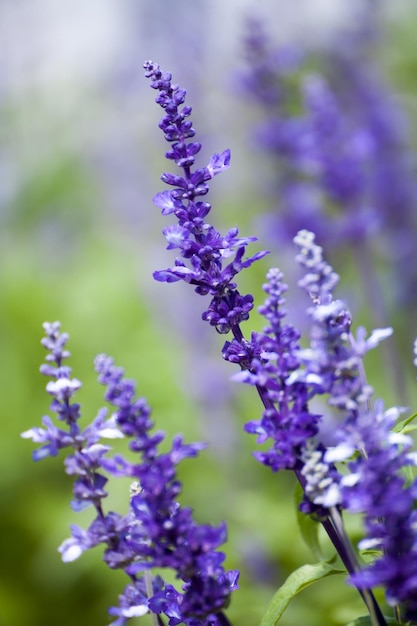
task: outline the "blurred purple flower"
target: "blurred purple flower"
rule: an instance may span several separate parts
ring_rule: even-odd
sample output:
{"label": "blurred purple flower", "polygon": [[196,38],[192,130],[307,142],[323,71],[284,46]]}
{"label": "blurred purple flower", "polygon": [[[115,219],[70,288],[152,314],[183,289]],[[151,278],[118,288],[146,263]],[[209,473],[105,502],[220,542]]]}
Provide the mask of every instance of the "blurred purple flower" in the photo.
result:
{"label": "blurred purple flower", "polygon": [[335,44],[326,49],[299,49],[287,46],[275,48],[270,44],[261,24],[254,20],[250,24],[246,47],[248,69],[242,81],[245,93],[260,106],[264,116],[255,133],[255,144],[268,154],[269,162],[275,162],[274,175],[278,203],[275,211],[266,218],[268,234],[274,233],[279,240],[289,243],[300,229],[314,231],[324,246],[331,251],[345,245],[366,246],[390,264],[388,269],[400,277],[401,301],[412,303],[416,290],[417,279],[414,234],[416,227],[417,188],[414,173],[416,159],[410,148],[404,113],[399,109],[393,94],[380,77],[378,69],[370,59],[367,31],[350,38],[340,36]]}

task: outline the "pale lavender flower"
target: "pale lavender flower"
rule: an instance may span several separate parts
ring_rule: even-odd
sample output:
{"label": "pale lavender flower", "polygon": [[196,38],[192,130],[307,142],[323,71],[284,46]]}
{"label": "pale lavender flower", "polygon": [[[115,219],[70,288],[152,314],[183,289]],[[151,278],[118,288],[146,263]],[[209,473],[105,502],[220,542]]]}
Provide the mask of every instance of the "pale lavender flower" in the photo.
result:
{"label": "pale lavender flower", "polygon": [[307,311],[311,321],[310,334],[310,348],[302,352],[300,359],[309,373],[314,373],[320,392],[329,394],[329,404],[355,416],[362,406],[366,407],[373,391],[362,375],[362,358],[368,350],[377,346],[379,342],[392,334],[392,328],[376,329],[367,340],[366,331],[360,327],[356,341],[351,332],[351,314],[344,302],[333,298],[333,291],[339,279],[329,264],[323,259],[322,248],[315,243],[315,237],[313,233],[303,230],[298,233],[294,240],[299,252],[295,258],[305,271],[303,278],[299,280],[299,285],[310,296],[312,304]]}
{"label": "pale lavender flower", "polygon": [[[352,448],[351,454],[336,448],[335,452],[330,451],[333,459],[339,453],[339,460],[346,460],[349,471],[340,482],[342,506],[351,512],[363,514],[365,529],[365,538],[360,544],[360,548],[378,550],[378,555],[372,563],[351,577],[351,582],[360,588],[384,586],[388,603],[394,606],[400,605],[406,618],[414,622],[417,618],[417,480],[407,483],[404,473],[406,466],[416,465],[415,454],[410,453],[413,442],[411,437],[393,431],[400,410],[384,410],[382,402],[377,402],[372,410],[360,414],[354,423],[347,424],[339,431],[339,438],[343,437],[344,445],[350,444]],[[352,451],[360,451],[359,455],[353,458]]]}

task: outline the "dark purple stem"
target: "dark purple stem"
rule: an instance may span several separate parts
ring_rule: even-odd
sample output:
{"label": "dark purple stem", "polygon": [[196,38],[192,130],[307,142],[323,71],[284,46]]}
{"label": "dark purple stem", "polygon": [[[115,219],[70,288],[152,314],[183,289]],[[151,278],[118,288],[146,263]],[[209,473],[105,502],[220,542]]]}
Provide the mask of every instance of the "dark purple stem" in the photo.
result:
{"label": "dark purple stem", "polygon": [[223,612],[220,612],[218,615],[221,626],[232,626],[232,624],[230,621]]}

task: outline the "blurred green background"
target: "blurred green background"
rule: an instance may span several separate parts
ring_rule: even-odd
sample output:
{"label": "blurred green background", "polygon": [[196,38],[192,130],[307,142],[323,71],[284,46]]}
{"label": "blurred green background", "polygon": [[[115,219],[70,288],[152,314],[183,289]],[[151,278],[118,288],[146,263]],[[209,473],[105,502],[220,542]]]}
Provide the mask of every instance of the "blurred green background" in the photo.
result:
{"label": "blurred green background", "polygon": [[[181,431],[187,440],[208,440],[210,448],[180,469],[184,485],[182,503],[193,506],[198,521],[229,524],[228,567],[241,569],[241,590],[235,594],[228,616],[235,625],[258,624],[271,595],[293,569],[313,559],[299,537],[292,497],[295,482],[289,474],[274,475],[253,460],[254,440],[242,433],[243,424],[261,413],[254,392],[228,381],[234,370],[221,360],[222,339],[199,319],[205,303],[186,286],[154,283],[151,271],[169,266],[173,255],[167,251],[160,231],[169,224],[152,204],[152,196],[163,188],[158,175],[169,167],[163,159],[164,143],[157,124],[161,114],[141,69],[145,58],[154,58],[187,89],[195,126],[204,145],[203,163],[215,151],[232,148],[232,169],[213,183],[210,199],[214,207],[211,221],[221,230],[239,224],[241,233],[252,235],[253,216],[268,205],[254,184],[257,174],[247,133],[254,113],[232,88],[233,75],[242,65],[242,42],[245,15],[254,11],[272,24],[273,33],[284,39],[302,37],[308,22],[311,37],[321,37],[350,18],[342,2],[303,2],[302,13],[289,2],[229,2],[158,0],[60,3],[44,0],[0,2],[0,218],[1,222],[0,309],[1,390],[0,487],[0,626],[97,626],[108,623],[107,607],[115,604],[127,581],[122,573],[107,571],[98,549],[71,564],[63,564],[56,548],[69,534],[69,523],[87,524],[90,517],[70,512],[71,480],[64,474],[62,458],[31,462],[32,444],[18,436],[48,413],[47,381],[38,372],[45,355],[40,343],[43,322],[58,320],[69,334],[73,375],[84,382],[78,397],[87,424],[102,405],[102,390],[94,379],[93,360],[98,352],[107,352],[138,382],[138,390],[151,404],[156,425],[170,436]],[[405,2],[401,11],[385,13],[381,64],[410,118],[415,133],[417,51],[414,42],[417,14],[412,4]],[[364,613],[356,593],[335,576],[305,591],[290,605],[282,621],[283,626],[339,626]],[[403,364],[411,403],[417,406],[409,338],[417,334],[410,317],[399,311],[391,321],[404,347]],[[241,288],[255,293],[260,303],[261,284],[268,266],[279,264],[285,272],[288,256],[277,250],[242,276]],[[344,289],[355,296],[357,319],[372,327],[372,312],[368,310],[350,259],[334,269],[343,275]],[[390,403],[404,404],[389,381],[381,356],[371,354],[367,363],[371,385]],[[128,484],[112,481],[109,508],[127,510]],[[245,330],[263,325],[255,314]],[[149,625],[147,616],[136,622]]]}

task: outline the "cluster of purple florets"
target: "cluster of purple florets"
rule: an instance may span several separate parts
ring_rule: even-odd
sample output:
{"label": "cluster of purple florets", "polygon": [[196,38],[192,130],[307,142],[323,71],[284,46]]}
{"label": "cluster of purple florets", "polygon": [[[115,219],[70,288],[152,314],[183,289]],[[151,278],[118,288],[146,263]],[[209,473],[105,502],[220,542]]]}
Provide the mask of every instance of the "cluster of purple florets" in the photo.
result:
{"label": "cluster of purple florets", "polygon": [[247,320],[253,305],[253,297],[249,295],[243,296],[239,293],[233,280],[236,274],[264,256],[267,252],[260,252],[244,260],[245,247],[256,237],[238,238],[238,228],[233,228],[223,236],[212,226],[204,221],[211,208],[210,204],[199,199],[209,191],[207,181],[229,167],[230,151],[226,150],[221,154],[214,154],[207,166],[193,171],[196,156],[202,145],[188,140],[194,136],[195,132],[188,118],[191,113],[191,107],[183,106],[186,92],[171,82],[171,73],[162,73],[158,64],[149,61],[144,64],[146,76],[151,78],[151,87],[159,91],[156,101],[166,112],[159,125],[167,141],[171,143],[171,148],[165,156],[176,163],[183,171],[182,176],[165,172],[160,178],[175,189],[156,194],[154,201],[164,215],[174,213],[178,223],[163,230],[169,249],[178,248],[182,256],[176,259],[174,267],[153,273],[156,280],[170,282],[182,280],[195,286],[195,291],[202,295],[210,294],[214,297],[203,317],[221,333],[226,333],[242,321]]}
{"label": "cluster of purple florets", "polygon": [[[96,516],[86,531],[77,525],[71,526],[72,536],[59,547],[64,562],[75,560],[84,551],[100,544],[105,546],[104,559],[109,568],[122,568],[132,580],[119,599],[119,606],[109,610],[117,618],[113,625],[122,626],[130,619],[150,612],[168,617],[170,626],[185,624],[189,626],[225,626],[228,622],[222,611],[228,605],[231,592],[237,588],[238,571],[225,571],[223,564],[225,555],[217,549],[226,541],[226,527],[224,523],[217,527],[197,524],[193,519],[192,510],[177,503],[182,486],[176,475],[176,467],[184,458],[195,457],[205,444],[185,444],[180,436],[175,437],[168,452],[162,454],[158,448],[164,438],[163,432],[153,432],[149,406],[143,398],[135,398],[135,383],[124,378],[123,370],[115,366],[111,358],[100,354],[94,363],[101,383],[106,386],[105,400],[113,406],[114,412],[108,420],[105,409],[100,410],[96,419],[82,431],[79,426],[80,407],[70,400],[82,383],[70,377],[71,369],[61,363],[70,355],[65,346],[69,335],[61,334],[59,322],[45,326],[46,336],[42,343],[50,352],[47,357],[48,365],[42,367],[43,373],[54,378],[47,386],[47,392],[53,396],[51,408],[69,430],[57,429],[49,417],[43,417],[44,428],[33,428],[22,435],[42,445],[33,455],[36,461],[48,455],[55,456],[60,448],[72,449],[65,462],[67,473],[75,477],[72,509],[79,510],[93,505]],[[103,500],[107,495],[105,488],[107,475],[131,478],[132,483],[129,513],[124,516],[114,512],[104,513]],[[100,442],[102,438],[128,438],[130,451],[140,455],[140,463],[128,461],[120,455],[109,456],[111,447]],[[149,574],[153,568],[170,568],[183,583],[181,591]]]}
{"label": "cluster of purple florets", "polygon": [[[261,419],[251,421],[245,425],[245,430],[249,433],[257,435],[257,443],[261,444],[268,440],[273,441],[270,451],[255,452],[255,458],[275,471],[282,469],[295,469],[299,466],[301,449],[306,445],[307,440],[317,434],[319,415],[313,414],[308,410],[308,401],[312,394],[308,384],[304,381],[290,382],[290,377],[301,365],[298,357],[300,333],[291,325],[281,323],[286,313],[283,307],[285,301],[283,297],[287,287],[283,282],[283,275],[278,269],[271,269],[266,276],[268,281],[263,287],[268,296],[259,310],[269,323],[262,333],[254,333],[251,340],[253,357],[246,367],[242,367],[241,372],[233,376],[234,380],[256,386],[265,408]],[[226,358],[230,348],[226,346],[224,353]]]}

